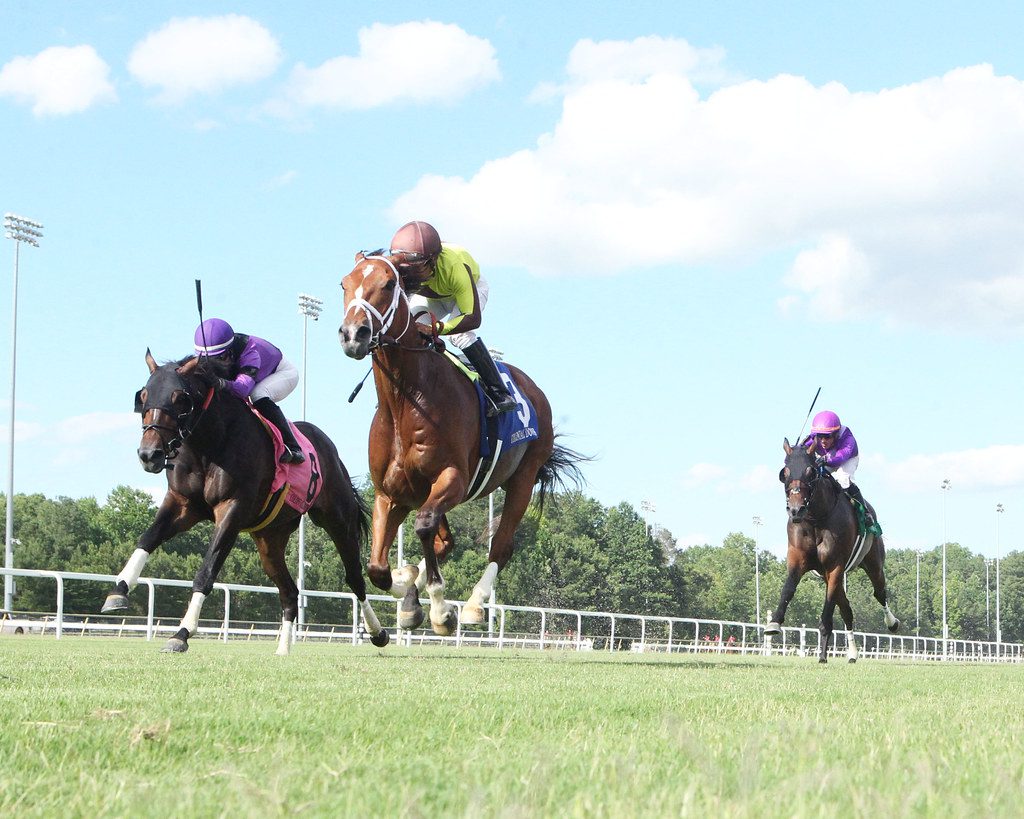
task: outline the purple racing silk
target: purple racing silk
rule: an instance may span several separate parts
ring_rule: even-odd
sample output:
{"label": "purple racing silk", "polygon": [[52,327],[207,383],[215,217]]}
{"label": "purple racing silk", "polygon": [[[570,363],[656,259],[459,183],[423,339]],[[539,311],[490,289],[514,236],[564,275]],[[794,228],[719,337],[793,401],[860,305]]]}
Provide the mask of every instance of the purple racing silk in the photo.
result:
{"label": "purple racing silk", "polygon": [[802,444],[805,448],[811,443],[815,441],[814,452],[825,457],[826,466],[837,467],[859,454],[858,444],[851,430],[844,426],[837,433],[833,446],[827,449],[821,446],[813,434],[808,436]]}
{"label": "purple racing silk", "polygon": [[[228,385],[229,390],[237,397],[243,400],[249,396],[256,384],[263,380],[276,370],[281,361],[283,356],[280,350],[266,340],[249,334],[248,340],[239,356],[237,363],[239,374]],[[243,371],[250,367],[256,371],[255,377]]]}

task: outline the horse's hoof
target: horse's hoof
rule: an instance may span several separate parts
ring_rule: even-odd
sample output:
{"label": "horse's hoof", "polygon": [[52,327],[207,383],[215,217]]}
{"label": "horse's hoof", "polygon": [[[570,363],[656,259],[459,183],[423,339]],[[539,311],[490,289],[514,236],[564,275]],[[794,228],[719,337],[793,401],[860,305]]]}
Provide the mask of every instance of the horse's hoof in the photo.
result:
{"label": "horse's hoof", "polygon": [[373,645],[379,648],[382,648],[390,643],[390,638],[389,633],[383,628],[378,634],[371,636],[370,640]]}
{"label": "horse's hoof", "polygon": [[892,625],[888,627],[891,633],[895,633],[899,631],[900,625],[900,621],[896,620]]}
{"label": "horse's hoof", "polygon": [[391,591],[392,595],[398,598],[404,597],[410,588],[415,588],[415,583],[419,574],[419,570],[417,566],[412,564],[407,564],[402,567],[392,572],[392,584]]}
{"label": "horse's hoof", "polygon": [[850,657],[848,660],[849,664],[853,664],[857,662],[857,658],[855,657]]}
{"label": "horse's hoof", "polygon": [[130,606],[126,595],[118,593],[110,593],[107,597],[101,609],[101,613],[105,613],[124,610]]}
{"label": "horse's hoof", "polygon": [[458,619],[456,611],[453,607],[447,613],[441,621],[437,622],[432,619],[431,622],[432,628],[435,634],[446,637],[454,634],[458,626]]}
{"label": "horse's hoof", "polygon": [[827,659],[823,657],[819,657],[818,662],[820,664],[827,664]]}
{"label": "horse's hoof", "polygon": [[460,618],[462,625],[482,625],[485,621],[484,610],[482,606],[476,605],[465,605],[462,609]]}
{"label": "horse's hoof", "polygon": [[764,634],[767,636],[775,636],[781,634],[781,625],[776,622],[771,622],[765,627]]}
{"label": "horse's hoof", "polygon": [[399,611],[398,618],[398,626],[403,629],[408,630],[414,630],[420,627],[424,619],[424,612],[421,605],[414,609],[408,610],[403,609]]}
{"label": "horse's hoof", "polygon": [[187,642],[176,637],[171,637],[160,651],[163,653],[182,653],[187,652],[188,648]]}

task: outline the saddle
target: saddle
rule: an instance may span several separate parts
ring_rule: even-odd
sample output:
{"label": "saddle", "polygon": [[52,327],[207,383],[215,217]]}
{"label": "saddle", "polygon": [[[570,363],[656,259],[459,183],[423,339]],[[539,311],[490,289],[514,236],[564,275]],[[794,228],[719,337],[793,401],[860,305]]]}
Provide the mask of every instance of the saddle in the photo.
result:
{"label": "saddle", "polygon": [[247,405],[260,422],[273,442],[275,473],[269,494],[254,524],[242,531],[253,532],[266,527],[276,519],[283,507],[287,505],[301,514],[305,513],[315,502],[322,488],[322,477],[318,454],[313,446],[294,424],[289,424],[299,446],[306,457],[305,462],[282,464],[279,460],[285,448],[280,432],[275,425],[262,416],[249,401]]}
{"label": "saddle", "polygon": [[536,411],[529,399],[518,390],[507,366],[502,362],[495,363],[510,393],[519,405],[518,410],[489,417],[487,410],[491,402],[477,372],[459,357],[446,349],[443,354],[455,368],[473,383],[477,394],[480,423],[480,434],[479,449],[481,457],[472,478],[464,500],[473,500],[480,494],[487,483],[502,452],[538,438]]}

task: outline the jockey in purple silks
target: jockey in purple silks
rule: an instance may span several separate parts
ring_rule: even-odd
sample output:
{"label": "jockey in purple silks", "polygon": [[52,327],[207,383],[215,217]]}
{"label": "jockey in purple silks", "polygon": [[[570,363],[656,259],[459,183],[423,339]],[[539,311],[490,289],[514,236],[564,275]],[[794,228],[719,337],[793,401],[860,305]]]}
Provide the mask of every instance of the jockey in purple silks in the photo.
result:
{"label": "jockey in purple silks", "polygon": [[262,338],[235,332],[227,322],[218,318],[212,318],[204,321],[195,331],[194,342],[196,354],[227,360],[234,375],[233,380],[221,379],[218,387],[243,400],[249,398],[257,410],[280,431],[286,450],[279,458],[282,463],[302,463],[305,458],[284,415],[277,403],[289,395],[297,385],[299,377],[297,368],[286,359],[278,348]]}
{"label": "jockey in purple silks", "polygon": [[814,443],[813,451],[823,463],[826,468],[851,498],[859,502],[868,510],[859,488],[852,480],[859,464],[859,450],[857,442],[851,430],[842,424],[837,414],[831,411],[822,411],[814,416],[810,433],[802,444],[805,448]]}

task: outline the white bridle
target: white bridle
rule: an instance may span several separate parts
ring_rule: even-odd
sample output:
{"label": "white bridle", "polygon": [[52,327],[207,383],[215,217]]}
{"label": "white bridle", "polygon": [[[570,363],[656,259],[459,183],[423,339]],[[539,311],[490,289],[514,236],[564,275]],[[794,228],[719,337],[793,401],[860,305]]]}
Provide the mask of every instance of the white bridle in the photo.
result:
{"label": "white bridle", "polygon": [[[380,337],[389,331],[396,315],[400,300],[405,300],[408,307],[408,298],[401,285],[401,277],[391,260],[383,256],[366,256],[364,261],[377,260],[384,261],[396,276],[396,285],[391,303],[382,313],[362,297],[362,283],[355,291],[346,311],[346,315],[355,308],[359,308],[370,314],[379,322],[380,326],[376,333],[371,336],[370,347],[378,346]],[[395,338],[401,338],[409,327],[411,320],[411,311],[407,309],[407,324]]]}

